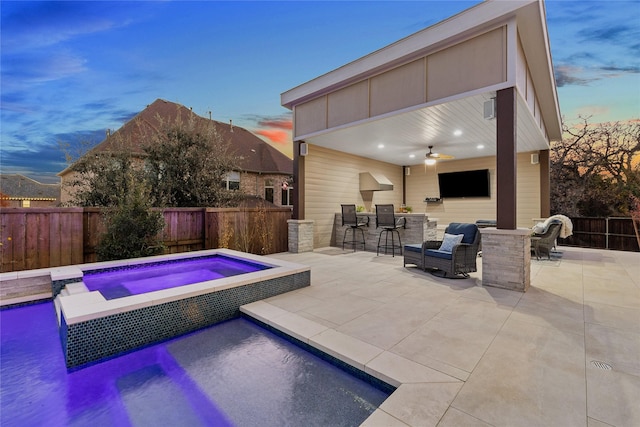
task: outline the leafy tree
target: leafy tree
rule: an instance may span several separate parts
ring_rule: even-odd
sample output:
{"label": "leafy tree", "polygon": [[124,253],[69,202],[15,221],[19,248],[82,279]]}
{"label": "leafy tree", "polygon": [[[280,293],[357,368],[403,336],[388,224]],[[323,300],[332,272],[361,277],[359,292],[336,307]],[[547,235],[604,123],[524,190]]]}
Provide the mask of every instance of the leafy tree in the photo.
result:
{"label": "leafy tree", "polygon": [[564,127],[563,132],[565,136],[561,142],[552,145],[550,154],[551,160],[551,213],[560,213],[570,216],[628,216],[632,195],[640,196],[640,120],[622,122],[589,124],[589,118],[580,117],[581,123],[573,127]]}
{"label": "leafy tree", "polygon": [[143,148],[146,154],[145,163],[146,179],[151,189],[151,197],[156,206],[187,207],[202,207],[207,206],[224,207],[237,205],[241,195],[241,191],[227,190],[224,184],[227,174],[233,170],[237,170],[239,158],[231,152],[230,145],[216,129],[215,122],[198,120],[193,116],[183,122],[179,116],[173,123],[164,123],[160,117],[161,128]]}
{"label": "leafy tree", "polygon": [[142,184],[129,183],[129,190],[117,205],[105,209],[104,218],[106,231],[101,237],[96,249],[99,261],[133,258],[162,254],[164,250],[160,233],[165,225],[163,216],[160,212],[152,210],[149,201],[149,190]]}

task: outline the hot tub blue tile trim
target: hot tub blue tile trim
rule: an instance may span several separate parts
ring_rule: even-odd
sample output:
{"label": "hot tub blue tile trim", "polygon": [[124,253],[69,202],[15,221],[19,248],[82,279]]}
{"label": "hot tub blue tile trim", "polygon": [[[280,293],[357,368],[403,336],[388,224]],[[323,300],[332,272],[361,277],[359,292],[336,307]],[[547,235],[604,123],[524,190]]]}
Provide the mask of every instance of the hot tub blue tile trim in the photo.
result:
{"label": "hot tub blue tile trim", "polygon": [[310,285],[310,270],[281,277],[213,292],[184,299],[146,307],[73,324],[63,323],[60,332],[67,368],[76,368],[197,330],[219,322],[240,316],[239,306],[284,293]]}
{"label": "hot tub blue tile trim", "polygon": [[71,283],[75,283],[82,282],[82,278],[80,275],[80,277],[64,279],[60,280],[54,280],[51,282],[52,290],[52,299],[55,299],[65,286]]}

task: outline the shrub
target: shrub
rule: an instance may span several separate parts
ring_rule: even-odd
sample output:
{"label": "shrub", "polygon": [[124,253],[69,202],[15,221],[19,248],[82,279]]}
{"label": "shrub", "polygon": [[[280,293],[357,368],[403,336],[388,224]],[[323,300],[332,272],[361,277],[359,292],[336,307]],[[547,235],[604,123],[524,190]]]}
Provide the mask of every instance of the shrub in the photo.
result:
{"label": "shrub", "polygon": [[106,231],[102,236],[96,248],[98,260],[102,261],[150,256],[163,253],[164,249],[160,234],[164,227],[164,218],[160,212],[152,211],[148,203],[147,193],[140,184],[135,189],[127,195],[124,201],[115,207],[109,208],[105,212],[104,218]]}

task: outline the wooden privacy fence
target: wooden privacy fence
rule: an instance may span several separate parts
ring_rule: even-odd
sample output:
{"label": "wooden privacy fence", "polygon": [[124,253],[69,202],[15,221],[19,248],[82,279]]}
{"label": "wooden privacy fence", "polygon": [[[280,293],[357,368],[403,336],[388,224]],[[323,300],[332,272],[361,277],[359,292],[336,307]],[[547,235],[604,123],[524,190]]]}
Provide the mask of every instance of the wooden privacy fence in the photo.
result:
{"label": "wooden privacy fence", "polygon": [[571,218],[573,226],[573,235],[560,241],[561,245],[591,248],[606,249],[626,251],[640,251],[632,220],[630,217],[610,217],[606,218],[586,217],[579,218]]}
{"label": "wooden privacy fence", "polygon": [[[95,249],[103,229],[100,208],[2,208],[0,215],[0,244],[1,272],[8,272],[85,263],[97,261]],[[291,208],[175,208],[159,209],[166,220],[162,238],[166,254],[224,247],[259,254],[283,252],[288,251],[288,235],[287,220],[291,218]]]}

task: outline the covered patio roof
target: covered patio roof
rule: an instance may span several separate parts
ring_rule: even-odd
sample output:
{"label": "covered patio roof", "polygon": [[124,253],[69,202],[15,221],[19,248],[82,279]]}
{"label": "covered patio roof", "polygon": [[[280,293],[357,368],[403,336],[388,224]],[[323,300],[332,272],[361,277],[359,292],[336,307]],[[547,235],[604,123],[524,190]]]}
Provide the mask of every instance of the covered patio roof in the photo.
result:
{"label": "covered patio roof", "polygon": [[[339,128],[307,135],[300,138],[309,143],[360,156],[399,165],[410,165],[422,162],[430,146],[434,147],[433,151],[452,156],[456,159],[463,159],[496,155],[496,119],[487,120],[483,118],[483,103],[496,97],[494,91],[434,105],[387,115],[383,117],[343,126]],[[549,149],[549,143],[526,108],[524,100],[519,96],[518,103],[517,152],[528,152]],[[358,143],[344,144],[344,141],[357,141]],[[463,133],[458,136],[454,135],[457,130]],[[481,143],[484,148],[477,148]]]}
{"label": "covered patio roof", "polygon": [[[422,162],[429,146],[434,146],[434,151],[451,155],[458,159],[496,155],[496,119],[484,119],[483,111],[485,102],[495,98],[497,91],[511,87],[517,87],[517,152],[529,152],[549,149],[549,141],[561,139],[561,122],[547,32],[544,4],[538,0],[504,2],[489,0],[448,19],[283,93],[281,97],[282,105],[295,111],[297,107],[366,81],[369,86],[369,105],[373,95],[371,82],[384,73],[422,58],[426,58],[501,26],[505,27],[504,46],[505,69],[503,79],[481,87],[472,87],[435,99],[425,95],[426,101],[379,114],[370,107],[366,114],[354,120],[336,125],[327,120],[327,126],[309,131],[298,123],[294,123],[294,139],[364,157],[400,165],[410,165]],[[427,76],[431,73],[430,63],[424,68]],[[535,91],[535,96],[527,98],[527,91]],[[462,135],[454,136],[454,131],[461,131]],[[481,143],[484,149],[476,148]]]}

